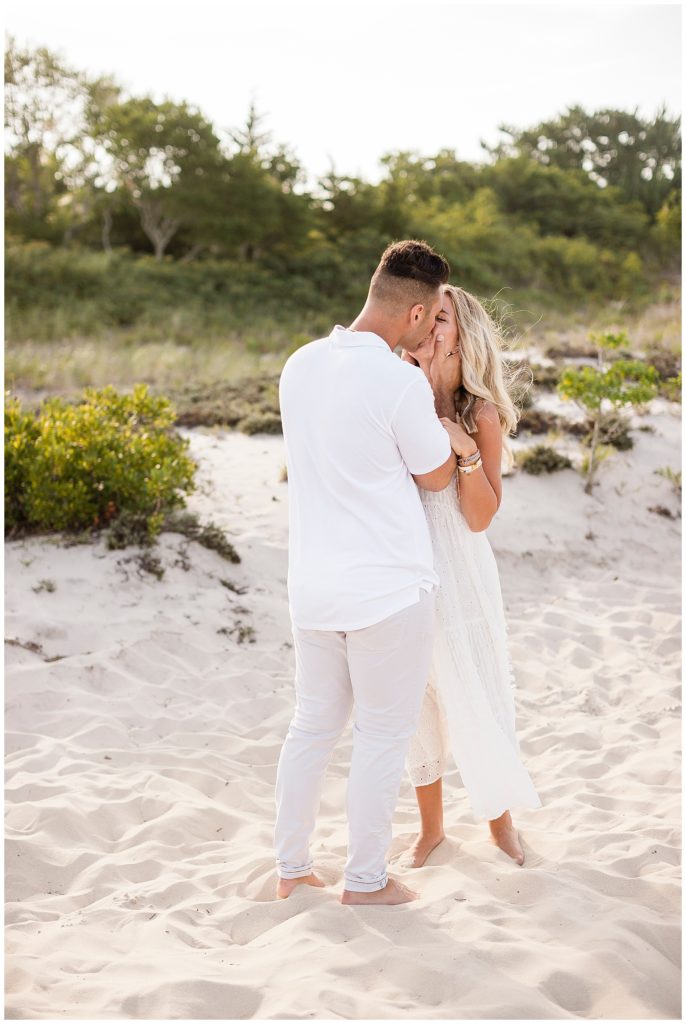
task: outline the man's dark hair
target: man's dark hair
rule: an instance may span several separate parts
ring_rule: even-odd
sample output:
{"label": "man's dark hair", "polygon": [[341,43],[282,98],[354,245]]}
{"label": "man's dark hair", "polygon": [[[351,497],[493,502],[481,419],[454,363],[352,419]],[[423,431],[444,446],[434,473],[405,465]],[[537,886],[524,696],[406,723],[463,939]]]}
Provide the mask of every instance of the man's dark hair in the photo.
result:
{"label": "man's dark hair", "polygon": [[441,285],[447,283],[450,275],[450,268],[448,262],[425,242],[416,240],[406,240],[390,244],[384,252],[372,278],[370,292],[374,299],[386,304],[426,304]]}

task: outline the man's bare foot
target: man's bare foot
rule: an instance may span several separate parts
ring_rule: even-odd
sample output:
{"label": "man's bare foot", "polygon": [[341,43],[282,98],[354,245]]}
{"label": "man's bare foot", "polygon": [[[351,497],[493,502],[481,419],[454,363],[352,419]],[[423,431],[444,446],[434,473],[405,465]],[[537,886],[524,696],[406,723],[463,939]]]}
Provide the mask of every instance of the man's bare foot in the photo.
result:
{"label": "man's bare foot", "polygon": [[510,812],[506,811],[500,817],[489,822],[491,834],[491,839],[496,845],[521,866],[524,862],[524,853],[520,843],[518,834],[512,822]]}
{"label": "man's bare foot", "polygon": [[407,903],[419,898],[419,894],[395,879],[389,877],[385,887],[374,892],[360,892],[348,890],[343,891],[340,902],[345,905],[397,905]]}
{"label": "man's bare foot", "polygon": [[407,851],[400,862],[403,867],[418,868],[423,866],[431,852],[445,839],[445,835],[442,831],[440,834],[433,836],[419,834],[416,841]]}
{"label": "man's bare foot", "polygon": [[316,887],[324,887],[326,884],[313,873],[309,875],[290,879],[279,878],[277,886],[277,897],[283,899],[287,898],[298,884],[305,884]]}

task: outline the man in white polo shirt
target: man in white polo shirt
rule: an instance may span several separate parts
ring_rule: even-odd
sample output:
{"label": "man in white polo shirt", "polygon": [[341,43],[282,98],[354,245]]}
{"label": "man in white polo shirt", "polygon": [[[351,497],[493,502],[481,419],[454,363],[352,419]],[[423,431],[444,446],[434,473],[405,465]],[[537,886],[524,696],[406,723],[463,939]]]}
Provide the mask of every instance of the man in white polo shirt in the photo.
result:
{"label": "man in white polo shirt", "polygon": [[441,286],[449,277],[448,263],[423,242],[405,241],[388,247],[372,278],[366,304],[350,328],[335,326],[330,336],[307,344],[289,358],[280,377],[280,400],[287,460],[289,495],[289,556],[288,587],[296,660],[296,707],[280,757],[276,785],[277,818],[275,832],[279,897],[286,898],[297,884],[324,885],[314,873],[309,844],[319,806],[324,773],[334,747],[355,708],[353,746],[347,796],[349,840],[342,902],[398,904],[416,898],[416,894],[386,873],[386,858],[408,743],[416,728],[430,665],[434,626],[434,592],[438,583],[427,524],[416,485],[439,491],[450,483],[456,463],[447,432],[439,421],[432,391],[423,371],[393,354],[399,345],[411,354],[433,344],[432,328],[441,306]]}

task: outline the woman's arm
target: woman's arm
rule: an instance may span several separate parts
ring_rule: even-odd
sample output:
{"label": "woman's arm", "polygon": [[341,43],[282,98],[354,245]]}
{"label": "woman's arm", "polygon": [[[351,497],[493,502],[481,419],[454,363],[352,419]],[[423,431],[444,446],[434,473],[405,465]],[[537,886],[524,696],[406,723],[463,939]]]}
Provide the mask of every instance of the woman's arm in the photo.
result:
{"label": "woman's arm", "polygon": [[[457,481],[461,509],[469,527],[474,532],[480,532],[487,529],[499,507],[502,494],[501,471],[502,443],[502,432],[497,410],[491,402],[480,402],[476,413],[477,431],[471,437],[481,453],[482,466],[470,473],[457,472]],[[459,448],[464,449],[464,430],[453,423],[452,428],[460,433],[455,439]],[[443,420],[444,425],[451,435],[451,429],[449,422]]]}

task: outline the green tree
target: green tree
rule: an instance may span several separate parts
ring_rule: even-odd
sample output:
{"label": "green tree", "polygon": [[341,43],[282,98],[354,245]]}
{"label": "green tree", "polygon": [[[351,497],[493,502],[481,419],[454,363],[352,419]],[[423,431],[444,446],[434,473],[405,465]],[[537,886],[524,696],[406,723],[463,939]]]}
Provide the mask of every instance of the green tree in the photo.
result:
{"label": "green tree", "polygon": [[527,155],[545,166],[556,166],[563,169],[582,169],[595,183],[619,186],[627,199],[639,201],[653,220],[672,190],[681,186],[681,148],[680,119],[669,117],[664,106],[649,120],[640,118],[637,112],[603,109],[589,113],[580,106],[573,106],[558,117],[524,130],[502,124],[499,130],[506,137],[494,147],[485,147],[495,157]]}
{"label": "green tree", "polygon": [[263,129],[264,117],[251,102],[244,125],[227,130],[221,183],[215,197],[224,214],[216,222],[215,240],[222,252],[251,262],[261,258],[285,258],[302,247],[314,222],[311,199],[304,187],[305,175],[300,162],[287,146],[273,143],[271,133]]}
{"label": "green tree", "polygon": [[570,367],[563,372],[557,387],[558,392],[564,400],[573,400],[587,413],[592,423],[592,427],[586,478],[585,492],[591,494],[598,461],[599,442],[602,428],[609,414],[616,415],[620,408],[647,402],[656,395],[659,378],[656,369],[638,360],[619,359],[607,364],[603,353],[629,346],[625,334],[606,334],[594,337],[597,350],[597,366]]}
{"label": "green tree", "polygon": [[58,241],[73,225],[74,216],[79,220],[81,213],[73,202],[73,184],[77,168],[83,165],[89,144],[86,114],[90,91],[99,85],[63,62],[60,56],[45,48],[33,50],[20,48],[11,37],[5,51],[5,79],[6,187],[5,196],[7,229],[26,237]]}
{"label": "green tree", "polygon": [[332,167],[328,174],[321,178],[319,182],[321,208],[325,214],[324,223],[326,232],[329,237],[336,238],[355,233],[378,223],[380,212],[378,191],[376,187],[355,176],[341,175]]}
{"label": "green tree", "polygon": [[451,266],[453,278],[463,286],[481,293],[497,291],[502,285],[527,285],[532,279],[535,269],[536,232],[525,223],[514,223],[502,213],[494,190],[482,186],[466,202],[447,205],[436,195],[428,203],[418,204],[413,211],[413,235],[425,238],[446,256]]}
{"label": "green tree", "polygon": [[624,250],[637,249],[648,234],[648,217],[639,203],[626,201],[621,190],[615,187],[598,188],[585,172],[577,168],[563,169],[554,165],[544,165],[525,155],[513,158],[503,157],[483,172],[484,183],[493,188],[505,213],[522,218],[525,223],[535,224],[542,235],[583,236],[600,244]]}
{"label": "green tree", "polygon": [[102,169],[95,183],[105,191],[117,189],[125,193],[138,212],[142,229],[152,244],[156,259],[161,260],[169,244],[182,225],[192,225],[198,237],[210,228],[217,211],[213,201],[223,161],[219,148],[219,141],[211,126],[199,112],[184,103],[178,105],[168,100],[158,103],[148,97],[101,103],[93,102],[89,110],[93,134],[103,151]]}
{"label": "green tree", "polygon": [[655,224],[652,230],[652,240],[663,264],[670,269],[679,270],[681,254],[682,217],[681,189],[672,191],[657,213]]}

